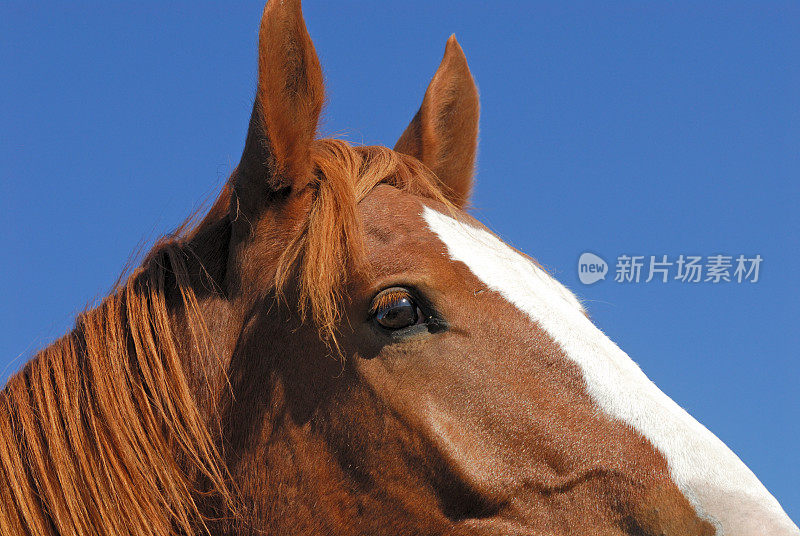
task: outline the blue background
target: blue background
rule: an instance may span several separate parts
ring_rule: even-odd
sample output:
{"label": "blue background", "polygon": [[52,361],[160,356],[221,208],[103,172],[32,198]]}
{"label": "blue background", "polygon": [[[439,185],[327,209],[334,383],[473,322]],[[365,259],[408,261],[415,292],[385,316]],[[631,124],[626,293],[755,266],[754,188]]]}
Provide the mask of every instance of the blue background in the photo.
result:
{"label": "blue background", "polygon": [[[475,214],[515,246],[534,256],[585,299],[595,322],[626,350],[658,385],[733,448],[773,492],[794,520],[800,519],[798,444],[800,437],[800,341],[798,296],[800,176],[800,6],[795,2],[621,3],[467,2],[463,1],[329,2],[307,0],[304,13],[326,71],[329,99],[323,131],[354,141],[392,145],[415,112],[451,32],[457,33],[481,90],[483,107]],[[0,5],[0,218],[0,383],[38,349],[69,328],[75,313],[107,292],[132,252],[180,223],[197,205],[214,196],[239,159],[254,91],[259,2],[36,3],[13,2]],[[617,284],[610,278],[587,288],[577,280],[577,257],[590,250],[613,262],[617,255],[760,254],[764,260],[757,284]]]}

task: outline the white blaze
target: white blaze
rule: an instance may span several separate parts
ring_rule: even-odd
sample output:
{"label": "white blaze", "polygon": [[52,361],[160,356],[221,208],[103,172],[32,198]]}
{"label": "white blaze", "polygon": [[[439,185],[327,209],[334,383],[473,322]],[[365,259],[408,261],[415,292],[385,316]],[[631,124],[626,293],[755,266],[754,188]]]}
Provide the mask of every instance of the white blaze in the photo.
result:
{"label": "white blaze", "polygon": [[580,304],[573,294],[529,260],[488,232],[466,224],[426,207],[423,216],[429,227],[445,244],[452,259],[463,263],[489,288],[499,293],[548,333],[560,346],[566,355],[580,367],[590,396],[605,412],[635,428],[663,454],[669,465],[672,479],[699,513],[717,526],[718,534],[729,536],[779,536],[800,535],[800,531],[788,517],[777,501],[737,456],[719,439],[655,386],[627,354],[618,347],[584,315]]}

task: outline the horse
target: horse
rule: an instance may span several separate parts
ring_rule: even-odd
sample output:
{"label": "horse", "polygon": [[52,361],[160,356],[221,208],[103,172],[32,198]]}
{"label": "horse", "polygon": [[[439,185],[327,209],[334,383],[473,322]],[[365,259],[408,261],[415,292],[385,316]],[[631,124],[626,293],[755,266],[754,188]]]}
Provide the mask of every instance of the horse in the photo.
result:
{"label": "horse", "polygon": [[656,535],[797,536],[800,531],[755,476],[730,449],[657,388],[619,347],[594,326],[578,299],[533,260],[509,246],[468,213],[476,153],[479,112],[478,93],[461,47],[452,36],[417,113],[393,149],[316,137],[325,95],[322,71],[297,0],[270,0],[263,13],[259,34],[257,91],[241,160],[207,214],[157,242],[141,263],[95,308],[78,315],[73,330],[37,354],[0,392],[0,532],[5,535],[333,534],[350,535]]}

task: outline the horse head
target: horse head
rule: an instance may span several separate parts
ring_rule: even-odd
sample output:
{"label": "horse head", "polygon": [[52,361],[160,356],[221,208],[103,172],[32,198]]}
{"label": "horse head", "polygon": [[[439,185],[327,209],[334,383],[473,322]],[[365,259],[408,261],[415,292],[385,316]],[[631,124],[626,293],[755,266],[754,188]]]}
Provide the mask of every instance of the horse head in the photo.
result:
{"label": "horse head", "polygon": [[[6,525],[67,534],[102,522],[118,533],[133,522],[141,535],[205,529],[215,534],[668,535],[789,536],[800,532],[750,470],[723,443],[651,383],[630,357],[593,325],[579,300],[529,257],[512,248],[468,213],[478,135],[478,92],[460,45],[452,36],[419,109],[393,149],[361,146],[316,137],[325,95],[321,65],[303,21],[299,0],[271,0],[263,12],[258,55],[258,86],[242,159],[206,218],[157,246],[142,266],[97,313],[87,313],[60,350],[42,354],[6,388],[0,430],[17,440],[0,448],[0,467],[12,485],[0,491]],[[41,445],[42,439],[59,450],[60,462]],[[23,467],[38,456],[47,461]]]}

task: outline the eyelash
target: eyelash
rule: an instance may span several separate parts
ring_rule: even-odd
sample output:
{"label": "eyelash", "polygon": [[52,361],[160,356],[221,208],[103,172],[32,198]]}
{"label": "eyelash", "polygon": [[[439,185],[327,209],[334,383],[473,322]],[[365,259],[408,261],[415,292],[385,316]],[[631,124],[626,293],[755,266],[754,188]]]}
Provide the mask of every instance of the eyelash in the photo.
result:
{"label": "eyelash", "polygon": [[369,312],[370,316],[374,316],[380,309],[393,306],[399,303],[404,298],[409,297],[411,301],[419,307],[415,298],[412,294],[407,291],[397,288],[399,289],[389,289],[384,291],[375,298]]}

